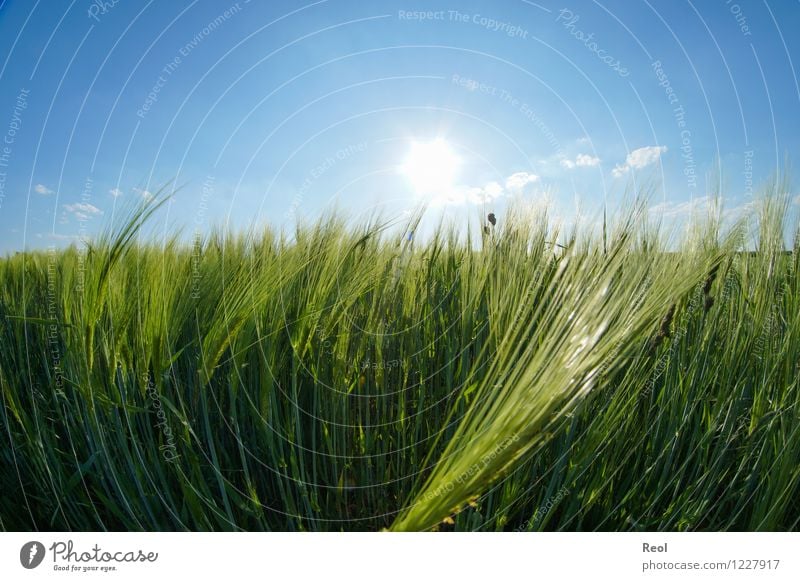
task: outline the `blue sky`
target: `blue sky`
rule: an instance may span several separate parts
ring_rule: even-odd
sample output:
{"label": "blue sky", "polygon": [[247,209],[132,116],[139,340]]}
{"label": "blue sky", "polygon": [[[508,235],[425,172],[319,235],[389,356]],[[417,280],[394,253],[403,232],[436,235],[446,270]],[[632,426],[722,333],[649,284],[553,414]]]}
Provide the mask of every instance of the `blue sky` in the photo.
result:
{"label": "blue sky", "polygon": [[[483,211],[501,212],[514,197],[551,205],[555,214],[570,219],[578,205],[591,216],[604,202],[618,202],[626,187],[652,188],[656,210],[676,218],[703,204],[720,167],[726,207],[743,210],[767,178],[785,164],[797,166],[800,102],[796,64],[800,65],[800,1],[681,1],[530,2],[525,0],[465,1],[190,1],[76,0],[71,2],[5,0],[0,6],[0,243],[0,252],[66,244],[99,231],[168,182],[181,186],[154,223],[157,233],[266,223],[290,227],[297,219],[312,218],[334,205],[356,217],[380,210],[393,217],[427,200],[431,217],[475,222]],[[414,144],[442,142],[459,161],[445,192],[423,192],[403,169]]]}

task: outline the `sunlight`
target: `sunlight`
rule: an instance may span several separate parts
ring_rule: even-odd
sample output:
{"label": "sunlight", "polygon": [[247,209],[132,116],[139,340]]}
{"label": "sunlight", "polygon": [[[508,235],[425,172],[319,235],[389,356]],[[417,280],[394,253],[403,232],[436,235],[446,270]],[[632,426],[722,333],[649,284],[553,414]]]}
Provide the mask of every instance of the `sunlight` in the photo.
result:
{"label": "sunlight", "polygon": [[401,168],[401,172],[408,178],[417,193],[438,194],[444,194],[452,189],[455,176],[460,165],[460,159],[452,150],[449,144],[443,139],[439,138],[429,142],[412,142],[410,150]]}

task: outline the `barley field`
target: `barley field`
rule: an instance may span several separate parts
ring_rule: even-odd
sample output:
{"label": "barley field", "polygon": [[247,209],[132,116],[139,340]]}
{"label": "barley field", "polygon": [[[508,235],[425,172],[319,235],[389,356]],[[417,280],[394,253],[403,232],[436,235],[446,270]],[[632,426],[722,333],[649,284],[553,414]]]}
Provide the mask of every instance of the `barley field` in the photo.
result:
{"label": "barley field", "polygon": [[140,233],[161,199],[132,211],[129,218],[86,246],[30,251],[0,258],[0,490],[0,526],[3,530],[494,531],[796,531],[800,520],[800,291],[798,277],[797,231],[784,190],[763,197],[754,213],[735,223],[726,222],[721,207],[677,232],[655,225],[644,201],[603,221],[601,228],[558,230],[546,214],[515,208],[463,231],[443,225],[425,239],[413,236],[421,213],[402,222],[377,219],[355,222],[335,213],[290,232],[267,229],[242,233],[215,231],[195,240],[155,240]]}

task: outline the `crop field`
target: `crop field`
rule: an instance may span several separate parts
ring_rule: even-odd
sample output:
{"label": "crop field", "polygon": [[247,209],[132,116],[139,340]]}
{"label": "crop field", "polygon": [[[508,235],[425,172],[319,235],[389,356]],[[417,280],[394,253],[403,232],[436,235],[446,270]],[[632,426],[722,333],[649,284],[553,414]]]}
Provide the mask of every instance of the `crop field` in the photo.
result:
{"label": "crop field", "polygon": [[0,526],[3,530],[492,531],[796,531],[800,520],[800,293],[798,243],[787,194],[767,195],[743,222],[727,223],[720,208],[674,235],[654,225],[643,201],[592,230],[557,230],[546,214],[514,208],[465,234],[443,225],[428,237],[414,237],[420,213],[401,224],[331,215],[287,233],[269,229],[240,234],[216,231],[195,240],[153,240],[141,232],[161,198],[132,212],[126,221],[84,247],[29,251],[0,258]]}

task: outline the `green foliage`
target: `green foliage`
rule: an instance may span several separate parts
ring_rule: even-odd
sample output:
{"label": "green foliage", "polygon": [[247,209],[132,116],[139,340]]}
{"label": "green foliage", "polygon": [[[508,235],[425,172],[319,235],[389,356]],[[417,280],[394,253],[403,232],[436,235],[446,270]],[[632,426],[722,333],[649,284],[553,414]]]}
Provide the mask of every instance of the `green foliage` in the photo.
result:
{"label": "green foliage", "polygon": [[[795,530],[800,518],[800,388],[800,297],[797,249],[784,251],[786,196],[765,199],[752,245],[742,225],[722,236],[719,212],[678,241],[666,242],[640,203],[614,225],[603,220],[601,236],[576,230],[565,238],[549,228],[547,217],[514,210],[476,238],[441,226],[427,242],[413,242],[377,220],[353,228],[337,215],[298,229],[291,238],[270,230],[242,235],[215,232],[186,246],[175,238],[159,245],[137,242],[138,231],[155,206],[135,211],[122,227],[84,248],[28,252],[0,259],[0,434],[0,529],[17,530]],[[416,230],[419,214],[403,227]]]}

